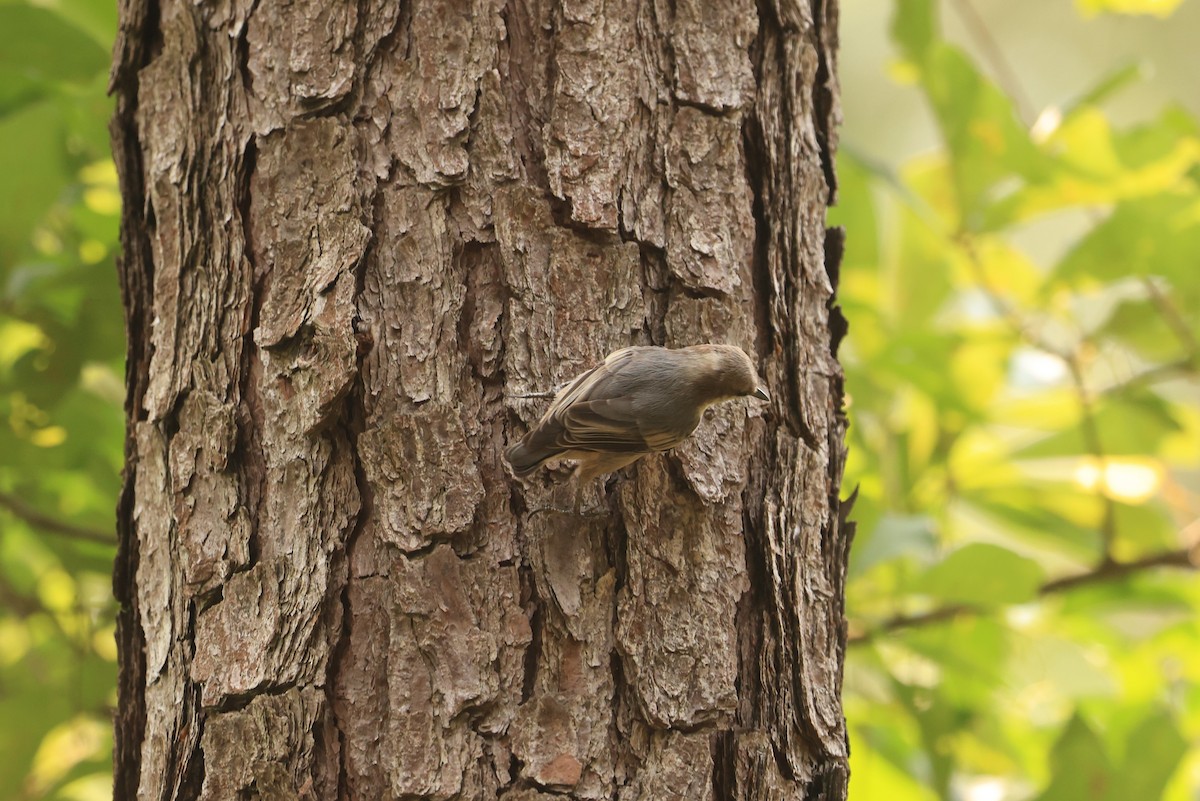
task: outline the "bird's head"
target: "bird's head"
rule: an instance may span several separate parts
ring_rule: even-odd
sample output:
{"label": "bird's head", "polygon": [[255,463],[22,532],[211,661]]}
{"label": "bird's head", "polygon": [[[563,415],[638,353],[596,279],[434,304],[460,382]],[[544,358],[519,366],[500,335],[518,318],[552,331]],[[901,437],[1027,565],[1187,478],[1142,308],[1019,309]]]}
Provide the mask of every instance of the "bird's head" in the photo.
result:
{"label": "bird's head", "polygon": [[759,377],[749,356],[739,347],[732,345],[706,345],[698,347],[704,350],[709,374],[709,389],[715,399],[743,396],[750,396],[769,401],[770,397],[763,380]]}

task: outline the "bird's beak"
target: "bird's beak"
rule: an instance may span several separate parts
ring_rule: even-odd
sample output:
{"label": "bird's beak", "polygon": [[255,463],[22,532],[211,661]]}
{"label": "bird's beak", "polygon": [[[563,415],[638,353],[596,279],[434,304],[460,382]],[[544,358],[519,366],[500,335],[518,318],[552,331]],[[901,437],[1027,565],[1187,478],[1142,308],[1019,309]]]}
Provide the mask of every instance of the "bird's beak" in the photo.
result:
{"label": "bird's beak", "polygon": [[770,397],[768,393],[764,387],[760,386],[755,389],[756,390],[752,393],[754,397],[756,397],[764,401],[770,401]]}

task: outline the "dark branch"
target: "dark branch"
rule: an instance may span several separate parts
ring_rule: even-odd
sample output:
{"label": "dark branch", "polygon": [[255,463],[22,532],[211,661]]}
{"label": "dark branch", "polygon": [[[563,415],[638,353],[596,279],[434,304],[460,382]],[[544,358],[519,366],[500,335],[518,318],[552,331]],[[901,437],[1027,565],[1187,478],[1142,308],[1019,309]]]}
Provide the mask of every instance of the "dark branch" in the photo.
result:
{"label": "dark branch", "polygon": [[[1089,571],[1048,581],[1038,589],[1038,596],[1048,596],[1095,584],[1117,581],[1140,572],[1166,567],[1194,570],[1200,567],[1200,545],[1188,548],[1164,552],[1140,559],[1123,562],[1108,560]],[[991,611],[995,608],[961,604],[955,604],[936,608],[916,615],[898,615],[888,619],[876,627],[858,634],[852,634],[848,639],[848,645],[864,644],[897,630],[921,627],[947,621],[965,615],[978,615]]]}
{"label": "dark branch", "polygon": [[45,533],[77,540],[112,545],[116,545],[116,539],[111,533],[76,525],[50,517],[29,506],[17,498],[7,493],[0,493],[0,508],[4,508],[16,517]]}
{"label": "dark branch", "polygon": [[1102,563],[1090,571],[1049,581],[1039,589],[1039,595],[1050,595],[1093,584],[1119,580],[1136,573],[1162,567],[1170,567],[1195,570],[1200,566],[1200,545],[1190,548],[1164,552],[1140,559],[1122,562],[1108,561]]}

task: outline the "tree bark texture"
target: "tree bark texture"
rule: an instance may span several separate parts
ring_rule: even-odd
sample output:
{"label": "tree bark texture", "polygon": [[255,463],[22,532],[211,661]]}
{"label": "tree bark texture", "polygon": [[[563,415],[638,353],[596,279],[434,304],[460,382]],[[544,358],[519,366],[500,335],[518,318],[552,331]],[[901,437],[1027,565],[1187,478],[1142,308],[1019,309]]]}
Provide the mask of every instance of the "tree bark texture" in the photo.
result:
{"label": "tree bark texture", "polygon": [[[843,454],[842,377],[834,355],[845,324],[833,303],[841,238],[823,224],[834,190],[836,1],[466,0],[442,3],[123,0],[114,74],[114,145],[124,197],[122,280],[129,326],[127,468],[116,573],[121,671],[115,794],[122,799],[673,799],[845,799],[848,749],[839,695],[844,644],[843,581],[851,531],[838,498]],[[710,341],[738,343],[752,354],[774,397],[770,407],[731,401],[713,411],[688,443],[585,489],[578,515],[565,468],[514,481],[500,455],[546,408],[544,393],[626,344],[684,345]]]}

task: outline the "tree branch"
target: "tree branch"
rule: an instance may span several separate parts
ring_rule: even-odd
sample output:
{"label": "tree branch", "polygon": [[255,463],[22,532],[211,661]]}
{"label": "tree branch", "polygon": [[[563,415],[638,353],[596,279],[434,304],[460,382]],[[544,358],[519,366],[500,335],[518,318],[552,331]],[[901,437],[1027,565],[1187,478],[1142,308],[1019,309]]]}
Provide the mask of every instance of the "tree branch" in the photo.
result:
{"label": "tree branch", "polygon": [[1107,491],[1105,470],[1106,462],[1106,453],[1102,443],[1093,398],[1086,382],[1077,351],[1071,354],[1067,364],[1078,398],[1081,410],[1081,430],[1084,442],[1091,455],[1096,461],[1097,469],[1101,471],[1097,485],[1097,495],[1101,499],[1103,511],[1100,529],[1103,552],[1102,564],[1112,563],[1112,553],[1116,539],[1116,503]]}
{"label": "tree branch", "polygon": [[1200,544],[1189,548],[1167,551],[1139,559],[1124,562],[1106,561],[1089,571],[1071,576],[1067,576],[1052,580],[1043,585],[1039,590],[1040,595],[1051,595],[1093,584],[1119,580],[1136,573],[1162,567],[1170,567],[1195,570],[1200,567]]}
{"label": "tree branch", "polygon": [[112,545],[116,544],[115,536],[111,533],[76,525],[50,517],[29,506],[14,496],[6,493],[0,493],[0,508],[4,508],[16,517],[47,534],[83,541]]}
{"label": "tree branch", "polygon": [[[969,232],[961,231],[957,238],[980,287],[998,312],[1026,342],[1059,358],[1066,366],[1080,406],[1080,430],[1089,455],[1095,459],[1098,469],[1103,471],[1106,462],[1106,455],[1097,421],[1093,394],[1087,385],[1081,353],[1087,340],[1083,338],[1068,350],[1060,350],[1037,334],[1021,310],[1011,303],[993,286]],[[1100,500],[1103,509],[1100,527],[1103,552],[1102,562],[1109,562],[1116,539],[1116,501],[1106,492],[1105,477],[1102,472],[1096,487],[1096,495]]]}
{"label": "tree branch", "polygon": [[[1136,573],[1159,568],[1170,567],[1191,570],[1200,569],[1200,543],[1189,548],[1167,551],[1139,559],[1125,562],[1106,560],[1094,568],[1085,572],[1050,580],[1038,588],[1037,595],[1044,597],[1070,591],[1081,587],[1120,580]],[[936,608],[916,615],[898,615],[890,618],[874,628],[849,636],[847,645],[863,645],[897,630],[923,627],[951,620],[964,615],[981,615],[996,608],[964,604],[954,604]]]}

